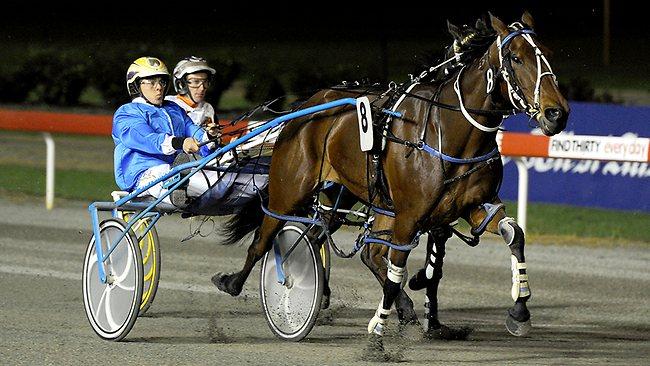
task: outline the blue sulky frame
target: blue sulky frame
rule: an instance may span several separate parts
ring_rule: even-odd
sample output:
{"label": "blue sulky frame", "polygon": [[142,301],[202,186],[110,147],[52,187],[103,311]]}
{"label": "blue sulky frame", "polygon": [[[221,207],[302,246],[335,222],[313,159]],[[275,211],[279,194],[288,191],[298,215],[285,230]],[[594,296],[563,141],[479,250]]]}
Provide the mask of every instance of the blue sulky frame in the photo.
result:
{"label": "blue sulky frame", "polygon": [[[166,175],[153,181],[147,185],[132,192],[126,196],[115,202],[95,202],[89,205],[88,209],[90,213],[92,224],[98,263],[99,278],[104,283],[108,282],[104,267],[104,263],[133,226],[141,219],[147,217],[153,217],[142,236],[146,235],[156,223],[163,213],[174,211],[157,206],[176,189],[187,181],[211,161],[247,141],[261,134],[290,120],[329,109],[349,105],[356,106],[357,102],[356,98],[344,98],[338,100],[302,109],[276,118],[253,130],[247,134],[218,149],[209,155],[199,160],[186,163],[175,167]],[[125,230],[114,243],[109,243],[107,253],[102,253],[101,238],[99,230],[99,222],[98,211],[112,211],[112,216],[117,217],[120,210],[129,210],[140,211],[130,219]],[[148,189],[163,181],[168,190],[163,195],[151,202],[129,202]],[[401,118],[401,113],[382,108],[382,112],[397,118]],[[180,171],[192,168],[189,174],[181,178]],[[294,217],[288,217],[290,222]]]}

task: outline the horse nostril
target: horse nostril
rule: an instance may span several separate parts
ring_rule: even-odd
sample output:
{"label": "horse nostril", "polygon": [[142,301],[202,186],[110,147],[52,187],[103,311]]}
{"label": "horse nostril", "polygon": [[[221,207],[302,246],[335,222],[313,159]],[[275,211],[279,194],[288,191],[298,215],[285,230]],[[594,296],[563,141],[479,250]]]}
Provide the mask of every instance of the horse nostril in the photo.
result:
{"label": "horse nostril", "polygon": [[544,112],[545,116],[548,120],[552,122],[556,122],[558,120],[562,117],[562,110],[557,108],[546,108]]}

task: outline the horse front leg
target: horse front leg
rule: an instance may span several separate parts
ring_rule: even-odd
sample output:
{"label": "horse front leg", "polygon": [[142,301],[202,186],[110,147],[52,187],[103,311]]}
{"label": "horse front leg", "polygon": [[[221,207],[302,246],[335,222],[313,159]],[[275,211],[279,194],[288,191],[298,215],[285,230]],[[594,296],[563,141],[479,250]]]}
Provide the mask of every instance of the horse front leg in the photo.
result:
{"label": "horse front leg", "polygon": [[406,263],[409,253],[408,251],[404,251],[390,250],[388,255],[389,259],[387,265],[387,275],[383,287],[383,294],[373,318],[369,321],[367,329],[370,336],[370,349],[376,351],[383,351],[383,336],[388,318],[391,312],[391,308],[402,291],[403,282],[406,272]]}
{"label": "horse front leg", "polygon": [[[376,352],[383,352],[383,340],[384,330],[393,305],[402,290],[406,273],[406,266],[410,250],[399,251],[401,250],[390,249],[388,253],[388,258],[386,278],[383,285],[383,296],[373,317],[369,322],[367,329],[370,337],[370,342],[368,350]],[[386,234],[386,240],[398,245],[410,245],[415,235],[414,219],[407,220],[406,215],[401,219],[399,213],[394,222],[392,235]],[[374,225],[372,230],[375,231]]]}
{"label": "horse front leg", "polygon": [[[379,244],[372,244],[365,246],[361,254],[361,258],[364,264],[369,268],[380,284],[383,287],[387,278],[388,268],[386,258],[389,248]],[[404,325],[411,324],[419,324],[417,314],[414,309],[413,301],[403,289],[405,283],[402,283],[402,288],[396,298],[394,303],[400,324]]]}
{"label": "horse front leg", "polygon": [[[524,251],[525,245],[525,236],[523,231],[514,219],[506,216],[504,209],[500,209],[491,220],[487,226],[486,230],[490,232],[501,236],[511,251],[511,265],[512,279],[511,296],[515,303],[508,311],[505,324],[508,331],[515,336],[524,336],[528,334],[531,328],[530,313],[526,304],[531,296],[531,292],[528,280],[527,267]],[[470,223],[474,228],[478,226],[485,216],[485,211],[479,208],[473,211],[470,216]]]}
{"label": "horse front leg", "polygon": [[[361,253],[362,262],[369,268],[382,287],[385,285],[388,274],[387,257],[389,251],[389,247],[379,244],[368,244],[363,249]],[[414,309],[413,302],[404,289],[405,281],[403,281],[399,293],[396,298],[394,303],[400,324],[404,325],[411,324],[419,324],[417,315]],[[373,228],[374,232],[381,231],[391,230],[393,225],[393,219],[386,216],[376,216]],[[408,278],[406,273],[404,279]]]}

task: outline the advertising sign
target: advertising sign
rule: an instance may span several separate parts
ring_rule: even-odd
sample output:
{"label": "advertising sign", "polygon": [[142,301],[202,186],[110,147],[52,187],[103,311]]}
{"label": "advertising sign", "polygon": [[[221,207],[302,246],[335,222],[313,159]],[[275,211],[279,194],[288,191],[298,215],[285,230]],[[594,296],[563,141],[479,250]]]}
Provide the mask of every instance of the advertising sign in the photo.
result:
{"label": "advertising sign", "polygon": [[[570,115],[567,127],[563,133],[550,138],[548,146],[548,158],[537,157],[523,158],[529,172],[529,201],[650,212],[650,169],[647,162],[649,154],[648,150],[650,134],[650,107],[631,107],[592,103],[572,102]],[[500,193],[500,198],[508,200],[517,200],[517,170],[510,158],[505,158],[504,180]],[[534,123],[525,115],[521,114],[509,118],[503,123],[506,131],[542,134],[539,130],[528,125]],[[584,158],[589,160],[571,160],[568,156]],[[630,160],[624,162],[607,160]]]}

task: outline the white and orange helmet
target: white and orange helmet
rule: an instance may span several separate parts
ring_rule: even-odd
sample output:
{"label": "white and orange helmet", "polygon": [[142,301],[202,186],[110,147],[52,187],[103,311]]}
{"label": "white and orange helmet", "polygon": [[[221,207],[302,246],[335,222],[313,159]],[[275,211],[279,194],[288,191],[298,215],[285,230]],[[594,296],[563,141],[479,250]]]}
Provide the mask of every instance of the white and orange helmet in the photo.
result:
{"label": "white and orange helmet", "polygon": [[185,78],[189,74],[200,72],[207,72],[210,79],[217,71],[209,66],[206,60],[200,57],[190,56],[179,61],[173,70],[174,86],[175,89],[178,94],[189,94],[189,90]]}

